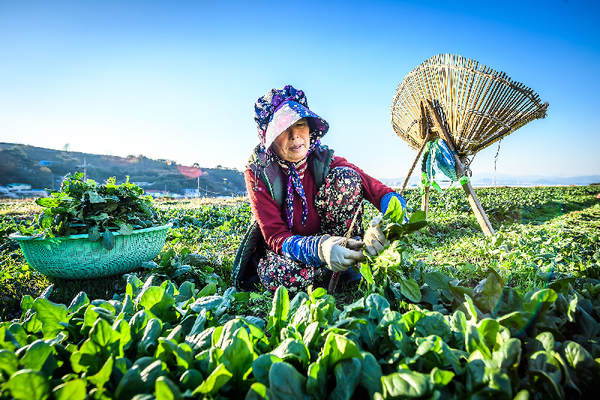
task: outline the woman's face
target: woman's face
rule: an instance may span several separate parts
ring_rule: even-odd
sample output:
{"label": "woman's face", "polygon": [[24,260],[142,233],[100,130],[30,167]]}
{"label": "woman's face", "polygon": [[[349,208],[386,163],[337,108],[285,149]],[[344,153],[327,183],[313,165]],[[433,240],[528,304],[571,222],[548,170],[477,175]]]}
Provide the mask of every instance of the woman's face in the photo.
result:
{"label": "woman's face", "polygon": [[310,130],[306,118],[302,118],[295,123],[277,137],[272,145],[273,149],[281,159],[290,162],[296,162],[300,161],[306,157],[310,144]]}

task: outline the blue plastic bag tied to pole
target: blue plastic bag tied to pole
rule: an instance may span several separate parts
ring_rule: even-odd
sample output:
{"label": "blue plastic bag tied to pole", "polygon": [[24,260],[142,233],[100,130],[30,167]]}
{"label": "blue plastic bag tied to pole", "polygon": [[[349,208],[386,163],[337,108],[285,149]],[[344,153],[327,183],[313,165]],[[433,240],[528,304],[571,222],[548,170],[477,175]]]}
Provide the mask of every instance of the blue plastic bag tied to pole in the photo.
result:
{"label": "blue plastic bag tied to pole", "polygon": [[437,139],[437,140],[427,143],[423,153],[422,170],[422,179],[419,186],[422,194],[424,191],[424,187],[431,186],[441,192],[441,189],[435,180],[436,171],[439,171],[449,179],[453,181],[460,181],[456,173],[454,156],[449,148],[443,139]]}

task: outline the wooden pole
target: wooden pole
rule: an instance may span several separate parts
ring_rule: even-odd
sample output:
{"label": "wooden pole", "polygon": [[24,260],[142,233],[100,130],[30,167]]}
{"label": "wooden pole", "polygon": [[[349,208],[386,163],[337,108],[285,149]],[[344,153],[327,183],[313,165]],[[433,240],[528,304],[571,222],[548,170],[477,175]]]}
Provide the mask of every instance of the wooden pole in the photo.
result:
{"label": "wooden pole", "polygon": [[422,195],[421,202],[421,210],[425,212],[426,214],[426,220],[427,218],[428,207],[429,199],[429,191],[430,187],[428,186],[427,185],[424,189],[424,194]]}
{"label": "wooden pole", "polygon": [[[486,236],[491,236],[495,234],[495,232],[488,218],[475,193],[474,189],[471,184],[470,180],[468,180],[461,184],[467,196],[467,198],[473,210],[477,220],[482,230]],[[463,164],[457,155],[455,155],[456,170],[459,177],[464,175],[465,169]]]}
{"label": "wooden pole", "polygon": [[[345,247],[352,234],[357,218],[363,206],[359,206],[355,212],[353,219],[347,232],[344,238],[344,241],[339,246]],[[332,294],[334,293],[341,274],[340,272],[333,272],[328,287],[328,294]]]}
{"label": "wooden pole", "polygon": [[[431,136],[431,128],[428,121],[426,111],[426,107],[422,100],[420,103],[420,119],[419,123],[420,127],[420,136],[423,141],[417,157],[417,159],[419,158]],[[424,187],[424,192],[421,199],[421,210],[425,212],[427,218],[429,199],[429,194],[430,186]],[[412,168],[410,173],[412,173]],[[414,169],[414,163],[413,166]],[[408,176],[407,179],[408,182]]]}
{"label": "wooden pole", "polygon": [[401,195],[403,194],[407,184],[422,153],[429,139],[430,133],[429,129],[427,132],[421,146],[413,163],[406,177],[404,182],[400,193]]}
{"label": "wooden pole", "polygon": [[[477,220],[485,235],[490,236],[496,234],[483,208],[480,203],[472,186],[469,179],[461,184]],[[450,136],[444,126],[439,115],[435,109],[431,101],[427,99],[429,111],[432,116],[438,132],[446,142],[449,148],[454,154],[456,172],[459,178],[465,175],[465,168],[462,162],[456,152],[456,148]]]}

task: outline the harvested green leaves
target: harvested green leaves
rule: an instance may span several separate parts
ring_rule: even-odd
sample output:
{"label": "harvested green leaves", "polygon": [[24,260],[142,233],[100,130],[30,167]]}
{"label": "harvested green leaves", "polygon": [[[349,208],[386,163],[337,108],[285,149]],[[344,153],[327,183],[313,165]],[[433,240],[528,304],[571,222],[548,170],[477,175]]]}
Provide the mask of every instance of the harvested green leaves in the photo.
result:
{"label": "harvested green leaves", "polygon": [[105,248],[111,250],[114,245],[114,232],[129,236],[136,229],[148,228],[159,224],[159,217],[153,206],[151,196],[143,196],[143,190],[138,186],[127,181],[117,185],[114,177],[99,185],[93,180],[84,181],[82,172],[66,176],[59,190],[50,192],[50,197],[36,199],[36,203],[45,208],[33,225],[28,226],[24,223],[19,226],[20,234],[53,237],[61,237],[82,234],[88,234],[89,240],[93,242],[100,241]]}

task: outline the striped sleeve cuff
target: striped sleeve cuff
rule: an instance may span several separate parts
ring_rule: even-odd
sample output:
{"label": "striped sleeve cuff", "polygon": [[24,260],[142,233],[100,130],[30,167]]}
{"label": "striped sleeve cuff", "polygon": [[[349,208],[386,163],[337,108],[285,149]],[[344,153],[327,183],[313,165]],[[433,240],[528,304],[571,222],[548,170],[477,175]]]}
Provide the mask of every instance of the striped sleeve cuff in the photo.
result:
{"label": "striped sleeve cuff", "polygon": [[319,243],[321,236],[304,236],[296,235],[288,237],[283,243],[282,248],[283,255],[292,259],[292,260],[316,267],[324,265],[318,255]]}
{"label": "striped sleeve cuff", "polygon": [[[407,210],[407,203],[404,197],[399,194],[396,192],[390,192],[383,196],[380,203],[380,207],[382,214],[386,215],[385,214],[392,198],[395,197],[399,200],[404,210]],[[408,218],[405,214],[405,222],[408,222]]]}

